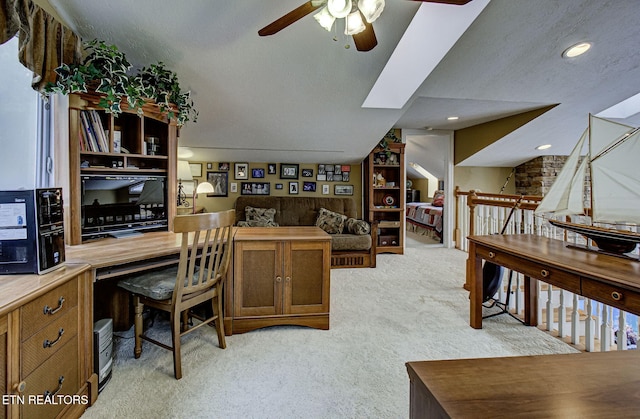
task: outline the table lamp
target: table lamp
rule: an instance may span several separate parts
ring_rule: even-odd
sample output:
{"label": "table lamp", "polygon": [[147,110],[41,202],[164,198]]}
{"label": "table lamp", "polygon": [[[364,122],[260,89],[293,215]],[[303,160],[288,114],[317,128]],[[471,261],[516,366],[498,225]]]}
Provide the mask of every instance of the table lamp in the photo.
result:
{"label": "table lamp", "polygon": [[182,184],[182,180],[189,181],[193,180],[193,179],[188,161],[182,160],[178,160],[177,165],[177,176],[179,184],[178,183],[177,202],[177,206],[188,206],[188,202],[186,199],[186,193],[184,192],[184,188]]}
{"label": "table lamp", "polygon": [[195,215],[196,211],[196,198],[198,193],[212,193],[214,192],[214,188],[212,184],[208,182],[201,182],[203,183],[199,183],[193,194],[193,212]]}

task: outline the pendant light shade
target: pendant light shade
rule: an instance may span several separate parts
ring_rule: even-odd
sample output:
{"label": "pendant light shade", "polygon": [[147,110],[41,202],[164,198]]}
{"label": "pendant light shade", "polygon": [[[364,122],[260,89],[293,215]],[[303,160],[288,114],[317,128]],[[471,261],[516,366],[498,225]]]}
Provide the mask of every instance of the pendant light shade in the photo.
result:
{"label": "pendant light shade", "polygon": [[327,5],[328,11],[336,18],[344,18],[351,12],[352,6],[352,0],[328,0]]}
{"label": "pendant light shade", "polygon": [[354,35],[359,33],[365,30],[365,25],[362,19],[360,12],[356,10],[356,11],[350,14],[346,17],[345,32],[346,35]]}
{"label": "pendant light shade", "polygon": [[316,20],[322,27],[328,31],[331,31],[332,26],[336,18],[331,14],[326,6],[313,16]]}
{"label": "pendant light shade", "polygon": [[360,11],[365,18],[367,22],[371,23],[375,21],[379,17],[383,10],[385,5],[385,0],[358,0],[358,7]]}

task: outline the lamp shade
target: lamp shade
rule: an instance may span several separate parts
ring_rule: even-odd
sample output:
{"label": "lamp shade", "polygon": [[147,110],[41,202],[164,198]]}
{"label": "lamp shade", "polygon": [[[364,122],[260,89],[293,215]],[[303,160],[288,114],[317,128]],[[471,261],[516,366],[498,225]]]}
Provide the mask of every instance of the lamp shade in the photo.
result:
{"label": "lamp shade", "polygon": [[214,188],[212,184],[208,182],[203,182],[199,183],[196,189],[196,194],[203,193],[212,193],[214,192]]}
{"label": "lamp shade", "polygon": [[334,17],[339,18],[344,18],[351,12],[352,6],[352,0],[328,0],[327,5],[328,10]]}
{"label": "lamp shade", "polygon": [[328,31],[331,31],[332,26],[336,18],[330,14],[326,6],[313,16],[316,20],[322,27]]}
{"label": "lamp shade", "polygon": [[346,17],[345,32],[346,35],[354,35],[359,33],[365,30],[366,28],[361,16],[360,12],[356,10],[356,11],[350,14]]}
{"label": "lamp shade", "polygon": [[178,160],[177,165],[177,177],[179,180],[188,181],[193,180],[193,179],[188,161],[184,160]]}
{"label": "lamp shade", "polygon": [[365,18],[367,22],[371,23],[375,21],[379,17],[383,10],[385,5],[385,0],[358,0],[358,7],[360,11]]}

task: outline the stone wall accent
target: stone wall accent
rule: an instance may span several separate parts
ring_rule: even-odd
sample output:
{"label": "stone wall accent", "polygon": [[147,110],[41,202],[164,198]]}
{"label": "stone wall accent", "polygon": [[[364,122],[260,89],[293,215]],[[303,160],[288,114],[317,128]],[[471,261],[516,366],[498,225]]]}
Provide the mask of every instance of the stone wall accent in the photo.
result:
{"label": "stone wall accent", "polygon": [[544,196],[552,185],[555,179],[567,160],[568,156],[559,156],[548,155],[535,158],[516,167],[515,176],[515,190],[517,194],[540,196]]}

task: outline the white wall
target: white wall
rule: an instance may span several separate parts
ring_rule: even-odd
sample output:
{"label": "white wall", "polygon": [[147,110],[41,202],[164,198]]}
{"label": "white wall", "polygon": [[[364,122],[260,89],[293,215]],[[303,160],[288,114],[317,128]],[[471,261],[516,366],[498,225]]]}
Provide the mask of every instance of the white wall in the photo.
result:
{"label": "white wall", "polygon": [[15,38],[0,46],[0,190],[7,190],[24,188],[31,189],[36,186],[36,130],[38,94],[31,87],[32,73],[18,62],[18,40]]}

